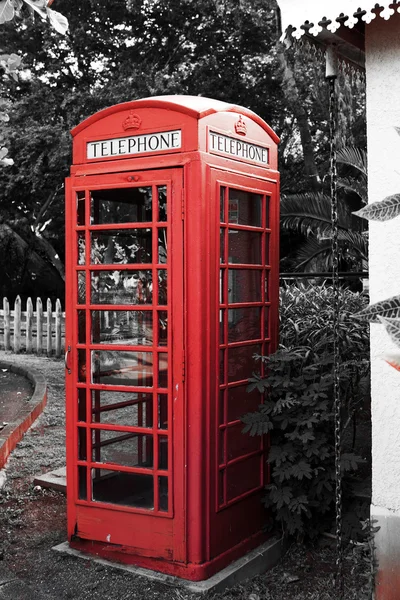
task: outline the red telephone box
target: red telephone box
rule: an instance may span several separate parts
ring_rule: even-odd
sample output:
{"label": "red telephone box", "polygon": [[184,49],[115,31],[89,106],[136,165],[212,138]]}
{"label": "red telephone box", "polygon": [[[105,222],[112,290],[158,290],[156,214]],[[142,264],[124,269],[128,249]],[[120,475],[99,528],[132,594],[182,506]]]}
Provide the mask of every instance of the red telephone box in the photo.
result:
{"label": "red telephone box", "polygon": [[258,392],[246,393],[247,378],[263,367],[253,359],[253,354],[268,354],[276,348],[278,323],[278,207],[277,136],[261,118],[244,108],[201,97],[169,96],[144,99],[113,106],[88,118],[73,130],[73,164],[66,188],[67,290],[67,473],[68,537],[72,547],[193,580],[204,580],[264,541],[265,512],[260,499],[268,476],[263,439],[242,434],[241,414],[255,410],[262,400]]}

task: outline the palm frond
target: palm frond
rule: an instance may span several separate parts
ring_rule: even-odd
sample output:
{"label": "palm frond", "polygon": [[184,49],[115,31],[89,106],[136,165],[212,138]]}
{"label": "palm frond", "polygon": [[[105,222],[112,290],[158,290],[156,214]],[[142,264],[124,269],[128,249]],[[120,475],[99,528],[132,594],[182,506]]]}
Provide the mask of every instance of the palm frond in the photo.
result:
{"label": "palm frond", "polygon": [[367,183],[366,179],[358,179],[351,177],[340,177],[337,181],[337,187],[342,190],[346,193],[350,193],[357,194],[362,200],[363,204],[367,204]]}
{"label": "palm frond", "polygon": [[[280,208],[281,212],[281,226],[287,229],[300,231],[302,234],[308,235],[313,232],[318,232],[322,235],[331,231],[331,202],[329,197],[322,193],[305,193],[288,196],[282,199]],[[338,225],[340,229],[347,230],[350,226],[350,217],[343,208],[339,205],[338,214]]]}
{"label": "palm frond", "polygon": [[347,146],[338,150],[337,155],[337,162],[350,166],[356,169],[363,174],[363,176],[367,177],[367,155],[366,151],[360,148],[353,146]]}
{"label": "palm frond", "polygon": [[[332,265],[332,240],[328,238],[320,239],[312,234],[297,251],[295,255],[295,269],[299,271],[305,270],[310,262],[319,257],[325,257],[325,268],[330,269]],[[339,251],[341,255],[348,254],[352,254],[364,260],[367,260],[368,254],[368,247],[367,240],[359,233],[352,231],[344,231],[342,230],[338,232],[338,239]]]}
{"label": "palm frond", "polygon": [[358,232],[352,230],[346,231],[338,231],[339,244],[348,251],[357,254],[361,258],[366,261],[368,260],[368,239],[363,235]]}
{"label": "palm frond", "polygon": [[309,263],[322,255],[327,255],[332,252],[332,245],[331,241],[327,239],[320,241],[315,236],[310,236],[299,249],[296,253],[295,258],[296,262],[295,271],[305,271]]}

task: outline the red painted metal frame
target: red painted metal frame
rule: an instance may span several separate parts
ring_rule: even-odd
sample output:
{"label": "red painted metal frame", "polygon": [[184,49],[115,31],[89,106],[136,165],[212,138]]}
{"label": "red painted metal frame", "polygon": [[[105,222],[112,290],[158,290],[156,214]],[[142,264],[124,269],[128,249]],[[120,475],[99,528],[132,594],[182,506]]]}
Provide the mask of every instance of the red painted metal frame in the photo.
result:
{"label": "red painted metal frame", "polygon": [[[218,380],[219,348],[240,348],[260,344],[263,352],[273,351],[277,345],[278,319],[279,176],[277,170],[276,136],[268,126],[251,111],[204,98],[167,97],[132,102],[107,109],[90,118],[74,130],[74,163],[67,184],[67,312],[67,347],[71,347],[71,375],[67,375],[67,489],[68,533],[71,544],[88,552],[195,580],[207,578],[261,542],[265,537],[262,529],[266,516],[260,500],[262,483],[268,480],[268,469],[260,458],[262,447],[235,457],[227,468],[256,459],[258,484],[226,502],[219,502],[218,485],[220,471],[228,465],[219,461],[219,390],[241,386],[245,379],[224,385]],[[157,269],[166,265],[88,265],[78,265],[77,235],[85,235],[87,254],[90,246],[90,231],[168,228],[168,269],[173,273],[168,282],[168,306],[172,313],[168,325],[168,346],[120,346],[121,350],[173,354],[173,370],[169,375],[169,431],[157,428],[157,388],[117,386],[120,391],[153,392],[153,427],[114,425],[92,422],[90,390],[110,389],[108,385],[78,382],[78,352],[85,352],[88,365],[91,351],[115,350],[115,344],[91,344],[90,318],[86,318],[86,344],[78,344],[78,311],[153,311],[153,328],[157,322],[155,315],[166,307],[158,305],[78,304],[77,272],[85,273],[86,289],[90,289],[89,271],[152,269],[155,283]],[[233,224],[234,230],[259,232],[263,239],[261,251],[264,258],[267,235],[270,242],[269,264],[229,264],[233,271],[242,268],[269,274],[269,297],[262,296],[261,301],[239,303],[235,308],[256,307],[269,312],[269,330],[267,336],[254,340],[244,340],[228,346],[226,319],[224,344],[219,340],[219,286],[221,266],[227,271],[228,266],[220,265],[219,191],[221,187],[245,190],[262,195],[264,206],[269,196],[269,225],[265,221],[257,228]],[[102,504],[78,498],[78,468],[86,468],[86,486],[90,490],[92,467],[165,476],[166,470],[157,471],[158,442],[153,444],[153,468],[126,467],[94,462],[91,446],[92,434],[86,436],[86,460],[78,460],[78,429],[92,431],[115,431],[117,436],[153,434],[153,441],[170,435],[167,475],[172,483],[173,501],[167,512]],[[142,223],[90,225],[89,190],[108,188],[155,186],[170,185],[169,222]],[[120,124],[132,110],[139,115],[143,124],[140,133],[178,129],[182,131],[182,151],[99,161],[84,158],[87,140],[123,137]],[[207,152],[208,131],[218,131],[237,138],[233,131],[239,114],[245,117],[249,140],[269,148],[270,164],[267,168]],[[84,226],[76,226],[76,192],[85,193],[86,217]],[[78,420],[78,389],[86,389],[86,423]],[[237,423],[222,422],[225,433]],[[153,260],[158,255],[153,235]],[[221,307],[227,314],[228,304]],[[99,437],[96,448],[101,449]]]}
{"label": "red painted metal frame", "polygon": [[[228,472],[230,466],[257,456],[261,459],[264,455],[264,439],[259,437],[259,448],[229,460],[228,451],[229,429],[242,425],[239,418],[233,421],[228,419],[228,394],[230,389],[247,385],[247,378],[229,382],[228,367],[229,349],[259,346],[259,353],[264,356],[270,354],[270,322],[276,320],[276,315],[271,314],[273,305],[269,299],[270,261],[266,262],[266,250],[271,244],[270,236],[272,232],[269,222],[269,210],[270,200],[274,193],[273,187],[263,182],[250,181],[243,177],[224,175],[217,183],[216,198],[224,196],[223,219],[220,224],[224,242],[221,249],[225,256],[220,261],[220,274],[223,290],[219,305],[219,320],[221,324],[221,310],[223,322],[223,339],[218,346],[223,357],[223,381],[220,381],[216,394],[224,393],[223,422],[218,425],[216,436],[218,473],[216,487],[216,503],[217,511],[239,501],[261,489],[267,483],[264,476],[264,461],[260,460],[260,475],[258,485],[229,500],[227,496]],[[260,197],[262,221],[259,226],[240,225],[229,221],[229,190],[238,190],[252,193]],[[252,270],[260,274],[261,297],[259,301],[229,303],[229,272],[238,269]],[[260,325],[259,330],[263,335],[229,343],[228,320],[230,310],[237,310],[243,308],[260,308]],[[239,263],[229,262],[229,236],[242,231],[261,235],[260,260],[256,263],[247,264],[243,261]],[[262,362],[260,366],[261,375],[264,375]],[[268,324],[268,332],[265,336],[266,328],[266,320]],[[260,393],[259,404],[264,400]],[[223,440],[221,449],[221,436]]]}
{"label": "red painted metal frame", "polygon": [[[70,247],[68,265],[69,280],[67,285],[72,291],[72,310],[68,316],[68,335],[72,346],[71,361],[72,376],[68,378],[69,385],[68,397],[76,397],[80,390],[86,390],[86,422],[78,421],[75,402],[75,412],[67,417],[79,428],[71,431],[73,442],[68,461],[68,494],[75,507],[74,519],[77,523],[73,533],[84,539],[88,534],[92,540],[105,541],[111,538],[103,511],[118,511],[122,520],[124,513],[131,529],[138,529],[136,517],[128,515],[140,515],[142,521],[159,517],[157,535],[162,536],[162,524],[174,517],[174,526],[165,525],[165,537],[174,538],[174,560],[183,560],[182,551],[184,533],[182,491],[179,478],[174,479],[172,466],[175,462],[175,453],[178,465],[182,461],[183,451],[181,435],[183,429],[179,422],[179,416],[175,415],[176,433],[172,434],[173,415],[172,408],[173,403],[182,404],[182,394],[178,388],[172,395],[172,381],[178,381],[182,373],[182,331],[183,317],[181,312],[174,309],[171,299],[171,288],[177,300],[182,294],[182,253],[174,250],[174,241],[180,250],[182,246],[182,223],[180,206],[172,203],[172,187],[179,198],[182,193],[182,170],[175,170],[135,173],[135,185],[125,175],[122,182],[118,176],[103,175],[89,177],[72,183],[71,196],[81,191],[85,191],[85,225],[76,225],[69,204],[68,215]],[[153,199],[157,199],[157,189],[159,185],[167,186],[167,208],[169,215],[167,222],[155,219],[154,206],[152,222],[121,224],[91,224],[90,205],[90,192],[99,189],[118,189],[151,186]],[[91,365],[91,354],[95,351],[112,351],[149,353],[153,358],[153,385],[128,386],[96,384],[88,380],[79,382],[78,355],[80,350],[86,353],[86,365]],[[149,510],[96,502],[91,501],[92,469],[101,469],[112,471],[153,475],[154,489],[154,508],[149,518]],[[102,271],[138,271],[142,269],[153,271],[153,303],[149,305],[112,305],[92,303],[89,296],[91,288],[90,273]],[[125,311],[128,310],[152,311],[154,341],[152,346],[139,346],[92,343],[91,317],[92,311]],[[152,263],[140,264],[90,264],[91,232],[115,231],[115,230],[152,229]],[[113,390],[120,392],[134,392],[153,394],[153,428],[124,425],[113,425],[93,422],[92,391]],[[102,431],[112,431],[126,435],[142,434],[153,437],[153,468],[127,466],[95,462],[92,445],[92,433],[96,434],[94,447],[104,445],[96,435]],[[158,428],[158,395],[168,393],[171,399],[168,408],[168,430]],[[157,345],[158,326],[158,314],[167,310],[170,314],[167,346]],[[167,511],[159,510],[158,477],[169,477],[169,505]],[[165,269],[168,279],[168,306],[158,305],[158,272]],[[158,371],[159,357],[165,354],[170,357],[168,373],[168,390],[158,386]],[[168,248],[167,264],[158,263],[158,229],[167,230]],[[168,468],[160,469],[158,459],[159,439],[168,439]],[[86,313],[86,344],[79,341],[77,329],[78,317],[71,318],[77,311]],[[79,498],[77,475],[80,466],[86,470],[86,499]],[[83,273],[86,281],[86,298],[84,303],[78,301],[77,279],[78,273]],[[80,231],[85,234],[85,264],[79,264],[77,252],[77,241]],[[86,453],[82,460],[77,455],[78,443],[77,430],[86,431]],[[80,529],[80,512],[84,507],[91,510],[82,512],[87,522],[91,517],[97,526],[87,533]],[[112,534],[114,543],[123,544],[125,537],[121,531],[120,538]],[[145,552],[149,552],[149,540],[146,532],[143,540]],[[176,335],[172,349],[172,329]],[[157,556],[157,548],[151,548],[151,553]],[[163,545],[172,546],[171,540]],[[181,299],[175,306],[183,304]],[[137,552],[141,547],[136,543]]]}

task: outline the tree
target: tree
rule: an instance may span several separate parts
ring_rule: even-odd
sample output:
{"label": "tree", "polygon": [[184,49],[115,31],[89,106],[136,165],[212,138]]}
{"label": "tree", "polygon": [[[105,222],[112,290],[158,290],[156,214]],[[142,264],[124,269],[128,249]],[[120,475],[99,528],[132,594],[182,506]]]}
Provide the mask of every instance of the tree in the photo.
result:
{"label": "tree", "polygon": [[[69,31],[62,37],[40,21],[32,29],[4,25],[4,42],[11,51],[20,53],[23,59],[23,68],[18,79],[9,86],[8,97],[13,105],[8,126],[0,125],[0,131],[16,164],[0,172],[0,207],[7,218],[16,221],[22,217],[52,245],[63,260],[62,199],[62,183],[70,162],[70,145],[69,130],[94,112],[118,102],[162,94],[187,94],[208,96],[249,107],[267,121],[282,139],[279,151],[284,192],[308,192],[312,189],[310,171],[315,173],[314,181],[322,180],[328,153],[327,133],[328,125],[327,92],[320,80],[321,67],[317,60],[285,58],[295,82],[297,96],[287,94],[275,1],[268,3],[262,0],[116,0],[111,3],[107,0],[57,0],[57,7],[69,21]],[[302,120],[298,115],[297,105],[304,107]]]}
{"label": "tree", "polygon": [[[40,280],[42,289],[48,288],[49,296],[53,290],[58,296],[60,288],[60,280],[53,273],[55,267],[58,274],[62,276],[62,266],[57,253],[48,241],[42,238],[36,218],[36,226],[29,228],[25,219],[16,220],[16,229],[11,228],[10,224],[14,224],[11,218],[7,224],[0,224],[0,243],[2,247],[4,260],[1,265],[2,277],[1,287],[4,295],[11,291],[11,296],[15,295],[21,290],[12,291],[15,284],[20,287],[34,290]],[[26,12],[33,18],[36,13],[44,20],[49,21],[50,25],[59,33],[64,34],[68,27],[68,21],[64,16],[50,8],[53,0],[0,0],[0,24],[10,23],[16,19],[26,20]],[[3,72],[0,102],[0,122],[8,124],[9,118],[8,111],[11,97],[10,81],[18,82],[18,70],[21,66],[21,57],[14,53],[0,55],[0,67]],[[13,166],[14,160],[8,157],[8,146],[0,146],[0,166]],[[5,136],[1,135],[0,143]],[[28,174],[31,169],[25,170]],[[21,232],[25,234],[22,238]]]}
{"label": "tree", "polygon": [[[283,197],[281,204],[281,227],[285,230],[299,234],[298,242],[294,250],[286,257],[288,268],[304,271],[330,270],[332,266],[332,246],[331,201],[327,191],[323,189],[319,192],[313,192],[287,195]],[[361,270],[366,267],[368,259],[368,242],[360,222],[351,215],[352,211],[357,210],[367,202],[367,173],[366,152],[361,149],[353,147],[344,147],[338,151],[337,160],[342,169],[342,176],[338,177],[337,183],[338,191],[338,241],[340,266],[342,270]]]}

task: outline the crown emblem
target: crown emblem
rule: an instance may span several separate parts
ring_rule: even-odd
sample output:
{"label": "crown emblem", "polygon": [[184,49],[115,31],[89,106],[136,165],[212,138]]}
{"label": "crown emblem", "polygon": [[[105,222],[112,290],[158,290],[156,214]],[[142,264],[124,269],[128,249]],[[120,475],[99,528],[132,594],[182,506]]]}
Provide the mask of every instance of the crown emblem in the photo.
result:
{"label": "crown emblem", "polygon": [[235,132],[241,135],[246,135],[247,131],[247,127],[241,115],[240,115],[238,120],[235,124]]}
{"label": "crown emblem", "polygon": [[127,118],[123,121],[122,125],[124,129],[124,130],[133,129],[139,129],[141,125],[141,119],[138,115],[133,113],[131,110]]}

